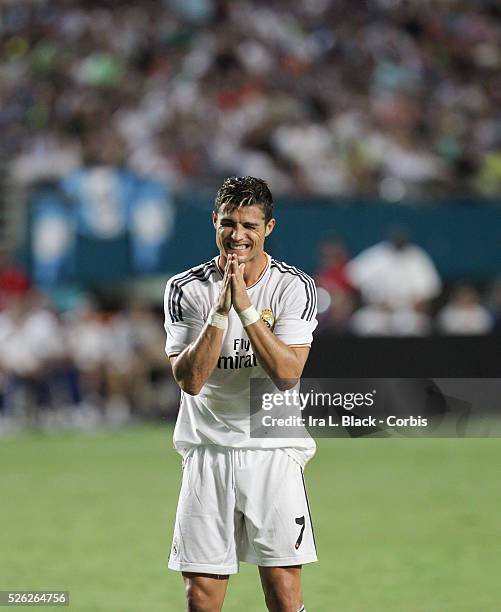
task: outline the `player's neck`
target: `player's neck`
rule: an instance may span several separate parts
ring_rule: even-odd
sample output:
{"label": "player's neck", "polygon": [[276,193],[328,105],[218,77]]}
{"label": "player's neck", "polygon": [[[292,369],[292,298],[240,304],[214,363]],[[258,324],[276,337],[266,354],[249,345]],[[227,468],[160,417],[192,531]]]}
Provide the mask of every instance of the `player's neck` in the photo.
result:
{"label": "player's neck", "polygon": [[259,279],[263,273],[267,265],[268,261],[267,255],[263,252],[251,261],[245,264],[244,276],[244,280],[247,287],[254,285]]}

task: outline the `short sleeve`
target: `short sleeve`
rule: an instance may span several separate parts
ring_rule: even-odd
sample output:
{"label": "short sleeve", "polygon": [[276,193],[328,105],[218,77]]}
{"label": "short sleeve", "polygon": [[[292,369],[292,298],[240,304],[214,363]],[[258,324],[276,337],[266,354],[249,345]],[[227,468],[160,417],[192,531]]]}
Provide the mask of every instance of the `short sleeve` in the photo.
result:
{"label": "short sleeve", "polygon": [[313,339],[313,332],[317,326],[317,294],[315,284],[312,278],[299,270],[294,276],[293,280],[285,289],[280,300],[280,310],[274,328],[274,334],[288,346],[310,346]]}
{"label": "short sleeve", "polygon": [[183,350],[197,338],[204,324],[202,313],[200,308],[196,308],[183,286],[181,279],[174,277],[168,281],[165,292],[164,298],[164,302],[166,341],[165,351],[169,357],[179,354]]}

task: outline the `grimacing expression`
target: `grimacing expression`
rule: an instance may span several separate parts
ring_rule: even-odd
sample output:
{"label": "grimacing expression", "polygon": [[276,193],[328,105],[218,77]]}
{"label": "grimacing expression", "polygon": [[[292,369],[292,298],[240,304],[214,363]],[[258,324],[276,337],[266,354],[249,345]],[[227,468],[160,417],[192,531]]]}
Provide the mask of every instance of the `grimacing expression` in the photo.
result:
{"label": "grimacing expression", "polygon": [[217,213],[213,213],[213,223],[216,230],[216,243],[222,255],[237,254],[239,263],[249,262],[264,252],[264,245],[265,239],[271,232],[275,225],[275,219],[271,219],[268,223],[265,223],[263,208],[259,205],[244,206],[230,210],[223,208]]}

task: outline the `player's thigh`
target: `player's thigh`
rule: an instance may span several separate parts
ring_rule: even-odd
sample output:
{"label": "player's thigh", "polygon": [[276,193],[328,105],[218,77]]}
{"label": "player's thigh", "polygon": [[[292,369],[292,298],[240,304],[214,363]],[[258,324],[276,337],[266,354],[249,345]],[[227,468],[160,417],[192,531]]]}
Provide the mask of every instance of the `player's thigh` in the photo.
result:
{"label": "player's thigh", "polygon": [[180,571],[215,574],[230,574],[238,572],[238,562],[235,547],[235,502],[232,481],[231,458],[229,452],[212,448],[199,447],[195,449],[185,458],[182,485],[176,515],[173,542],[169,563],[169,568]]}
{"label": "player's thigh", "polygon": [[308,501],[304,483],[302,467],[283,448],[265,451],[247,451],[238,471],[240,499],[244,499],[245,503],[240,508],[245,516],[245,533],[239,545],[239,555],[242,560],[261,566],[272,567],[296,566],[316,561],[316,551]]}
{"label": "player's thigh", "polygon": [[227,588],[229,576],[186,572],[183,572],[183,576],[185,587],[186,598],[188,606],[188,610],[195,609],[212,610],[216,611],[221,609],[223,604]]}

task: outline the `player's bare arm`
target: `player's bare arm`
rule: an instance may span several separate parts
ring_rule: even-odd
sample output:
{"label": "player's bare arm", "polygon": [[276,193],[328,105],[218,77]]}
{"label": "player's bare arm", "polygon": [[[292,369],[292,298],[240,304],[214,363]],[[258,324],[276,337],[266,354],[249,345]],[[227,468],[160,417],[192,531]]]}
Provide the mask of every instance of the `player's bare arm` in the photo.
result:
{"label": "player's bare arm", "polygon": [[[207,322],[200,333],[197,339],[188,346],[178,355],[170,358],[174,377],[181,389],[190,395],[197,395],[214,370],[221,352],[221,348],[224,334],[224,329],[215,326]],[[231,290],[230,263],[228,260],[225,270],[222,287],[217,300],[213,307],[214,312],[222,316],[227,316],[232,304]]]}
{"label": "player's bare arm", "polygon": [[[309,353],[309,347],[300,347],[296,348],[290,347],[277,338],[261,319],[246,327],[246,332],[252,346],[257,359],[273,381],[283,390],[293,387],[301,376]],[[241,313],[252,305],[248,295],[244,278],[245,264],[239,264],[237,255],[229,255],[232,302],[237,313]]]}

